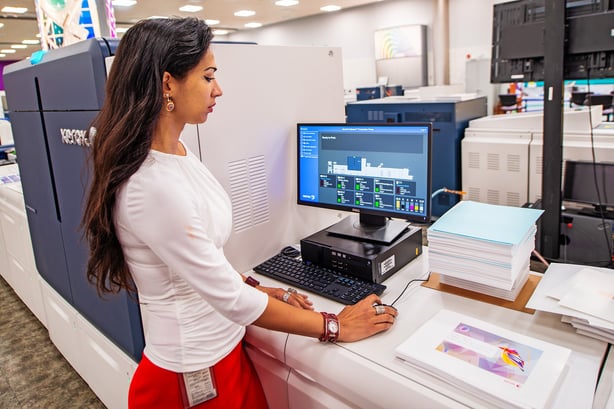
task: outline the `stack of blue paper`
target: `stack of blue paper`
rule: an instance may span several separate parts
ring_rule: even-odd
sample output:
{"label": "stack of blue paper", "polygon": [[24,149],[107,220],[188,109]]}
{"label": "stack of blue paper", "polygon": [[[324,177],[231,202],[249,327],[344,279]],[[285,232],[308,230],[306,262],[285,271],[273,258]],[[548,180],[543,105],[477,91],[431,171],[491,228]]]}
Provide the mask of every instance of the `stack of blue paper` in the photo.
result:
{"label": "stack of blue paper", "polygon": [[528,278],[530,256],[535,247],[536,222],[544,210],[487,204],[470,201],[461,201],[437,220],[427,231],[429,271],[441,274],[439,282],[506,299],[514,300]]}

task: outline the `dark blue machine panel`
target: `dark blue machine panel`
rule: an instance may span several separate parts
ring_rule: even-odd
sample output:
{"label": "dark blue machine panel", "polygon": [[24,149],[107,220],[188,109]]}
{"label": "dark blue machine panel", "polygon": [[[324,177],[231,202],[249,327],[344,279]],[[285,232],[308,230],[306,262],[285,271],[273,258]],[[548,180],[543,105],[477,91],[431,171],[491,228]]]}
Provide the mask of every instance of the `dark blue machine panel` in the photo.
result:
{"label": "dark blue machine panel", "polygon": [[[410,122],[433,122],[432,165],[432,188],[433,192],[445,187],[454,190],[461,190],[461,140],[470,120],[485,116],[487,112],[487,102],[485,96],[472,99],[459,101],[453,99],[443,100],[387,99],[378,99],[348,103],[346,107],[347,123],[391,122],[395,123]],[[440,216],[459,201],[459,197],[455,195],[446,193],[440,193],[433,199],[432,208],[432,216]]]}
{"label": "dark blue machine panel", "polygon": [[85,136],[91,122],[102,106],[106,79],[105,57],[113,55],[118,40],[91,39],[47,53],[39,64],[31,65],[27,60],[5,67],[4,79],[8,102],[11,107],[11,118],[20,172],[37,269],[43,278],[78,311],[111,340],[137,361],[141,358],[144,342],[138,303],[124,292],[101,299],[96,292],[96,288],[88,282],[85,271],[88,249],[79,226],[90,176],[86,161],[89,150],[89,142]]}
{"label": "dark blue machine panel", "polygon": [[[20,168],[20,174],[31,238],[33,244],[36,267],[43,278],[59,293],[67,300],[72,300],[72,296],[64,252],[62,228],[55,201],[56,197],[44,133],[44,129],[39,112],[29,112],[13,111],[11,115],[11,123],[13,130],[16,148],[19,153],[18,164]],[[25,169],[25,164],[36,164]]]}

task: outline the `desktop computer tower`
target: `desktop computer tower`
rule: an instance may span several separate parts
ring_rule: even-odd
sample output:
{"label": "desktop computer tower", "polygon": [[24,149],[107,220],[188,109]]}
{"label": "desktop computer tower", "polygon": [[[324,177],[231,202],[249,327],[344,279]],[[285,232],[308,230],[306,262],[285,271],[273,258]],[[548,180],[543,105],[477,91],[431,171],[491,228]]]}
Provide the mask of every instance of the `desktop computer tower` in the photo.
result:
{"label": "desktop computer tower", "polygon": [[329,233],[326,228],[300,240],[301,256],[304,261],[347,274],[369,282],[381,283],[422,253],[422,231],[420,227],[409,226],[408,229],[390,243],[382,243],[356,239]]}

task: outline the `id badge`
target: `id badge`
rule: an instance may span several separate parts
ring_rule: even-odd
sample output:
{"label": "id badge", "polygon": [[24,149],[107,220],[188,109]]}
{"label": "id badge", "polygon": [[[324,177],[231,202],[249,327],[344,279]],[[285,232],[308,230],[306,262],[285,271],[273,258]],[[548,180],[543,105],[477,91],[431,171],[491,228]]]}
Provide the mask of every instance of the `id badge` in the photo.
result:
{"label": "id badge", "polygon": [[184,409],[188,409],[217,397],[217,392],[212,368],[204,368],[204,369],[196,371],[184,373],[179,375],[183,390],[182,394]]}

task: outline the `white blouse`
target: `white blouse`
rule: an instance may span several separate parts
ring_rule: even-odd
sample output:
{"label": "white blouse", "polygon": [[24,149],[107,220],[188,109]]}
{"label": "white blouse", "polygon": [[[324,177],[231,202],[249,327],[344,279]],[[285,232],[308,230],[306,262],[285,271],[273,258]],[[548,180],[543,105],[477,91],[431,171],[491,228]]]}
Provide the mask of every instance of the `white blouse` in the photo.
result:
{"label": "white blouse", "polygon": [[246,327],[262,314],[268,302],[267,294],[245,284],[225,257],[222,248],[231,233],[232,223],[231,203],[223,188],[206,167],[186,147],[187,156],[172,155],[152,150],[141,167],[118,192],[115,208],[115,226],[129,268],[138,290],[145,331],[145,355],[156,365],[175,372],[188,372],[212,366],[228,354],[244,336]]}

